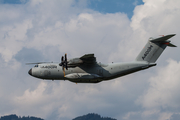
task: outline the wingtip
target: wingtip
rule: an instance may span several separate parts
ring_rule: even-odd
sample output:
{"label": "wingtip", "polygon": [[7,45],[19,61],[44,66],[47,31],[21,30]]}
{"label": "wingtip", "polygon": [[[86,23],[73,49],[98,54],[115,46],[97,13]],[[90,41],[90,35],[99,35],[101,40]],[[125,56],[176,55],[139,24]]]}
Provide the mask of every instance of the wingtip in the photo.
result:
{"label": "wingtip", "polygon": [[177,34],[169,34],[171,35],[166,35],[169,36],[171,38],[172,37],[176,35]]}
{"label": "wingtip", "polygon": [[175,36],[177,34],[171,34],[171,36]]}
{"label": "wingtip", "polygon": [[177,46],[171,43],[170,43],[166,46],[173,47],[177,47]]}
{"label": "wingtip", "polygon": [[169,39],[177,34],[170,34],[163,37],[164,38],[168,38]]}

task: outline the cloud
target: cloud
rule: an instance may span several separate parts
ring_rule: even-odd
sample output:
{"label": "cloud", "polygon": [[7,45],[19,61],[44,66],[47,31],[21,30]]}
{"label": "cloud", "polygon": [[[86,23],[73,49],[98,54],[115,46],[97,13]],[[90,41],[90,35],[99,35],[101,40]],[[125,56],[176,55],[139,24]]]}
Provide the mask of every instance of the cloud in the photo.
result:
{"label": "cloud", "polygon": [[0,4],[0,16],[2,24],[0,26],[0,65],[2,69],[0,69],[0,95],[2,99],[0,101],[0,115],[15,113],[19,115],[32,115],[52,120],[61,119],[71,119],[81,115],[94,112],[102,115],[125,120],[132,119],[174,119],[178,118],[179,112],[179,96],[178,94],[179,76],[178,72],[180,67],[178,52],[180,48],[167,48],[158,61],[158,66],[145,71],[133,74],[110,81],[103,82],[96,84],[75,84],[68,81],[47,81],[39,80],[28,75],[28,70],[33,66],[25,66],[26,62],[56,61],[59,62],[61,56],[68,52],[68,58],[79,57],[87,53],[94,53],[98,61],[104,62],[133,61],[146,43],[149,37],[158,37],[158,35],[176,33],[177,35],[171,39],[174,43],[178,45],[179,31],[179,1],[144,0],[144,5],[136,6],[133,17],[130,21],[125,13],[103,14],[85,7],[88,5],[84,0],[75,1],[71,0],[63,1],[55,0],[52,2],[45,0],[33,0],[19,5],[8,5]]}
{"label": "cloud", "polygon": [[[177,95],[179,90],[179,79],[180,77],[178,73],[179,73],[180,67],[180,63],[171,59],[171,60],[168,61],[168,65],[159,69],[157,72],[157,75],[153,77],[149,80],[150,84],[149,88],[147,90],[137,101],[140,105],[141,104],[144,109],[146,109],[146,112],[143,114],[146,116],[150,116],[153,114],[157,114],[158,112],[159,116],[165,115],[164,114],[164,112],[169,115],[167,116],[170,117],[173,113],[174,112],[178,112],[179,110],[179,102],[180,96]],[[166,118],[161,118],[164,119]]]}

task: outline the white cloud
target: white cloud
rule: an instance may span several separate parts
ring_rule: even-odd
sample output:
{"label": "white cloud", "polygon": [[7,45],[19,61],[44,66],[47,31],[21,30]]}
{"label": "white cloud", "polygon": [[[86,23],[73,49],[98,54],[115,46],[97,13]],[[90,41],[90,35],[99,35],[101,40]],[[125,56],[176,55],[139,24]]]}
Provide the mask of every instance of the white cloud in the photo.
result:
{"label": "white cloud", "polygon": [[[149,81],[150,82],[150,86],[146,92],[140,97],[139,98],[137,102],[143,106],[147,111],[146,115],[144,116],[149,115],[149,111],[151,116],[152,115],[155,114],[150,112],[155,111],[157,111],[155,112],[161,115],[164,116],[165,113],[163,111],[161,114],[161,110],[166,110],[166,114],[168,114],[170,118],[172,114],[173,114],[171,110],[173,109],[177,112],[179,112],[175,110],[180,108],[179,103],[180,96],[178,96],[180,82],[179,81],[180,76],[179,75],[180,67],[180,63],[176,61],[172,60],[168,60],[168,65],[164,67],[159,69],[156,76],[151,78]],[[162,118],[160,119],[164,119],[166,118]]]}
{"label": "white cloud", "polygon": [[19,24],[15,24],[12,26],[6,26],[2,27],[1,32],[2,30],[1,36],[3,37],[1,41],[0,50],[0,52],[5,61],[7,62],[11,60],[13,56],[17,54],[17,52],[21,50],[23,46],[24,43],[23,43],[27,38],[26,34],[28,29],[30,29],[32,26],[31,21],[27,20],[24,20],[26,21],[22,21],[24,22],[20,24],[18,23]]}

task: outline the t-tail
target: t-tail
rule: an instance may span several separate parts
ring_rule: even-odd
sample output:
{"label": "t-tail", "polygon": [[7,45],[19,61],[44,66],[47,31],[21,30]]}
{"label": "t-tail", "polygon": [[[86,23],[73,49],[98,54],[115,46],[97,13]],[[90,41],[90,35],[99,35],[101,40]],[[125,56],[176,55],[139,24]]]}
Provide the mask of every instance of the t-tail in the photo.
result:
{"label": "t-tail", "polygon": [[171,35],[167,35],[159,38],[153,39],[154,38],[149,38],[148,42],[147,43],[138,56],[137,55],[136,61],[145,61],[149,63],[155,63],[156,61],[167,46],[172,47],[177,47],[171,43],[170,43],[171,41],[167,39],[169,39],[174,36],[176,35],[174,34]]}

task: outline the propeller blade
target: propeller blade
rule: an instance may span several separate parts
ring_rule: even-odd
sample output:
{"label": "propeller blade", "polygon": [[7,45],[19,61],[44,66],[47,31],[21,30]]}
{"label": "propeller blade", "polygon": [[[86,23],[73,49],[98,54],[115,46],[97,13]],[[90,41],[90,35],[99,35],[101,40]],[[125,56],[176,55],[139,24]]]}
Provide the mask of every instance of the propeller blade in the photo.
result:
{"label": "propeller blade", "polygon": [[62,63],[64,61],[64,57],[62,55],[61,60]]}
{"label": "propeller blade", "polygon": [[65,60],[67,63],[67,54],[65,54]]}
{"label": "propeller blade", "polygon": [[64,56],[62,56],[61,59],[61,64],[60,62],[59,66],[63,66],[64,62]]}
{"label": "propeller blade", "polygon": [[59,66],[62,66],[63,74],[64,72],[64,78],[65,76],[65,69],[68,70],[67,62],[68,64],[67,59],[67,54],[64,55],[66,56],[62,56],[61,59],[61,64],[60,62]]}
{"label": "propeller blade", "polygon": [[63,70],[64,76],[65,78],[65,68],[63,66]]}
{"label": "propeller blade", "polygon": [[67,62],[68,64],[67,59],[67,54],[65,54],[65,66],[67,71],[68,69]]}
{"label": "propeller blade", "polygon": [[65,66],[67,71],[68,69],[67,62],[65,63],[66,65]]}
{"label": "propeller blade", "polygon": [[62,66],[62,70],[64,70],[64,66]]}

